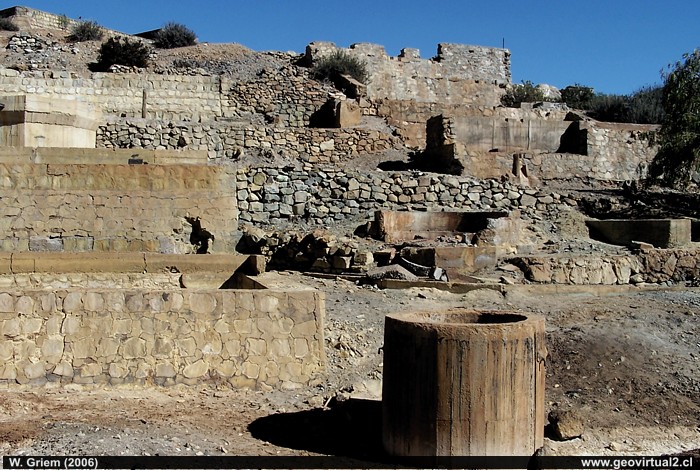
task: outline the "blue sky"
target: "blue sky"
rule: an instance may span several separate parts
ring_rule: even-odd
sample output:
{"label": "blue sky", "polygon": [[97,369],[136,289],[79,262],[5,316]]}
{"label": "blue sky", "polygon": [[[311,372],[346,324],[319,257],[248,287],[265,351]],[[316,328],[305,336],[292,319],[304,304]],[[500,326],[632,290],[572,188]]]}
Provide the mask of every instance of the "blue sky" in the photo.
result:
{"label": "blue sky", "polygon": [[435,55],[439,41],[499,47],[504,43],[511,52],[513,82],[519,83],[524,80],[563,87],[575,83],[591,86],[597,91],[607,93],[630,93],[644,86],[661,82],[660,71],[668,64],[679,60],[684,53],[700,47],[700,0],[609,0],[561,1],[527,0],[473,1],[405,0],[401,2],[358,0],[295,1],[291,0],[204,0],[194,1],[158,0],[123,1],[79,0],[25,0],[21,3],[6,3],[6,6],[21,5],[71,17],[95,20],[106,27],[130,33],[154,29],[169,21],[185,24],[197,33],[201,42],[236,42],[255,50],[303,51],[307,43],[316,40],[332,41],[341,46],[362,42],[382,43],[390,55],[395,55],[404,47],[419,48],[424,59]]}

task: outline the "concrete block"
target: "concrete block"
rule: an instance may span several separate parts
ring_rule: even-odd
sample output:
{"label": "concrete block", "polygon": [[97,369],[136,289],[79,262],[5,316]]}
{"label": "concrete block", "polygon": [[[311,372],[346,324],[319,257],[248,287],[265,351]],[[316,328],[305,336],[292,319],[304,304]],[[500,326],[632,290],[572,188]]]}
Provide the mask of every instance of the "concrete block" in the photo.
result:
{"label": "concrete block", "polygon": [[590,220],[586,221],[591,238],[613,244],[629,245],[634,241],[649,243],[658,248],[673,248],[685,246],[691,243],[692,224],[690,219],[639,219],[633,220],[614,219],[610,220]]}

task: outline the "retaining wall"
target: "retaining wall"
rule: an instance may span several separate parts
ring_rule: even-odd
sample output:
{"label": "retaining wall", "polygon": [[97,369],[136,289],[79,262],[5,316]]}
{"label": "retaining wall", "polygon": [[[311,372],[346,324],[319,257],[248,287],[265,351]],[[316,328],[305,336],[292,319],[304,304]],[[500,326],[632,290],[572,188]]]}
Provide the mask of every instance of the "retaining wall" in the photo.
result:
{"label": "retaining wall", "polygon": [[221,80],[219,76],[192,75],[173,75],[146,73],[95,73],[88,77],[79,77],[74,73],[63,71],[49,71],[19,72],[15,70],[0,68],[0,95],[40,94],[45,97],[84,101],[94,106],[104,114],[127,117],[143,117],[144,109],[148,118],[187,120],[192,121],[209,120],[222,116],[222,107]]}
{"label": "retaining wall", "polygon": [[562,256],[533,256],[513,258],[509,261],[520,267],[529,281],[540,283],[571,284],[579,285],[590,284],[670,283],[700,280],[700,250],[691,248],[689,249],[655,249],[641,252],[637,254],[600,256],[594,255]]}
{"label": "retaining wall", "polygon": [[503,210],[516,209],[544,211],[562,206],[576,206],[576,201],[560,194],[538,189],[521,187],[507,181],[494,180],[482,181],[469,177],[413,172],[375,172],[371,173],[308,165],[301,169],[294,169],[255,167],[238,169],[236,176],[237,200],[241,221],[276,224],[288,221],[303,221],[324,226],[330,226],[344,220],[363,218],[372,218],[376,209],[427,208],[456,208],[460,210]]}
{"label": "retaining wall", "polygon": [[192,228],[184,217],[201,217],[201,225],[216,237],[210,252],[233,252],[231,244],[237,228],[236,198],[231,189],[235,183],[234,176],[221,166],[177,165],[31,164],[0,163],[0,197],[3,202],[0,212],[0,251],[145,251],[165,253],[190,253],[194,251],[190,239]]}
{"label": "retaining wall", "polygon": [[313,163],[331,163],[348,161],[361,154],[375,154],[391,148],[403,148],[402,142],[397,138],[389,134],[375,130],[360,128],[332,129],[289,127],[255,126],[214,122],[206,124],[137,119],[109,119],[107,124],[97,129],[97,146],[104,148],[186,149],[206,151],[210,159],[235,158],[245,152],[269,152]]}
{"label": "retaining wall", "polygon": [[274,388],[292,389],[304,386],[325,366],[323,343],[324,294],[312,290],[291,292],[268,290],[161,291],[133,289],[124,290],[104,289],[37,290],[7,291],[0,293],[0,383],[42,385],[48,382],[87,384],[153,384],[160,385],[213,383],[267,390]]}

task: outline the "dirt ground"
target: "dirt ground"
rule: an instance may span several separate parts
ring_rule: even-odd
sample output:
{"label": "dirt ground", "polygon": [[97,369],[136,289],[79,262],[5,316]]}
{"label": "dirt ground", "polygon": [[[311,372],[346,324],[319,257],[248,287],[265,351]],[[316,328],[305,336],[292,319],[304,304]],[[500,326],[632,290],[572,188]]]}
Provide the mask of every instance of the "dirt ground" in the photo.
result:
{"label": "dirt ground", "polygon": [[522,286],[504,294],[484,289],[458,295],[433,289],[381,290],[340,279],[319,279],[295,273],[282,273],[293,281],[303,282],[327,292],[326,341],[327,369],[312,386],[300,390],[267,392],[237,391],[206,384],[200,387],[91,389],[74,386],[30,390],[12,387],[0,395],[0,452],[4,455],[319,455],[338,455],[372,460],[381,457],[381,391],[383,324],[386,313],[422,309],[439,310],[455,306],[483,309],[506,309],[546,316],[548,345],[546,409],[573,409],[579,412],[585,427],[582,437],[565,442],[545,439],[545,455],[657,454],[676,453],[700,448],[700,364],[699,289],[641,290],[623,294],[571,294],[543,295]]}

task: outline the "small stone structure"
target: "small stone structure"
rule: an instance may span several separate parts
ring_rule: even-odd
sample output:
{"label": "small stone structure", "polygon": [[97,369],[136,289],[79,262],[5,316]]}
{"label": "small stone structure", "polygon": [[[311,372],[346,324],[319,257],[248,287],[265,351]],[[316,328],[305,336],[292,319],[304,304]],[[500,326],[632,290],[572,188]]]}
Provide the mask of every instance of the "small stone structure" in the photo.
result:
{"label": "small stone structure", "polygon": [[424,239],[433,240],[440,237],[462,234],[465,238],[464,242],[469,243],[476,241],[497,246],[516,245],[520,229],[519,212],[510,213],[503,211],[396,211],[377,210],[375,214],[376,229],[380,239],[389,243]]}
{"label": "small stone structure", "polygon": [[435,456],[532,455],[544,444],[544,392],[546,347],[544,318],[516,313],[476,311],[457,309],[444,312],[419,312],[387,315],[385,325],[383,389],[382,395],[384,448],[393,456]]}
{"label": "small stone structure", "polygon": [[61,147],[94,148],[96,141],[96,131],[101,117],[99,112],[91,103],[80,100],[67,100],[35,95],[8,96],[0,97],[0,103],[5,106],[0,112],[0,146],[25,147]]}

